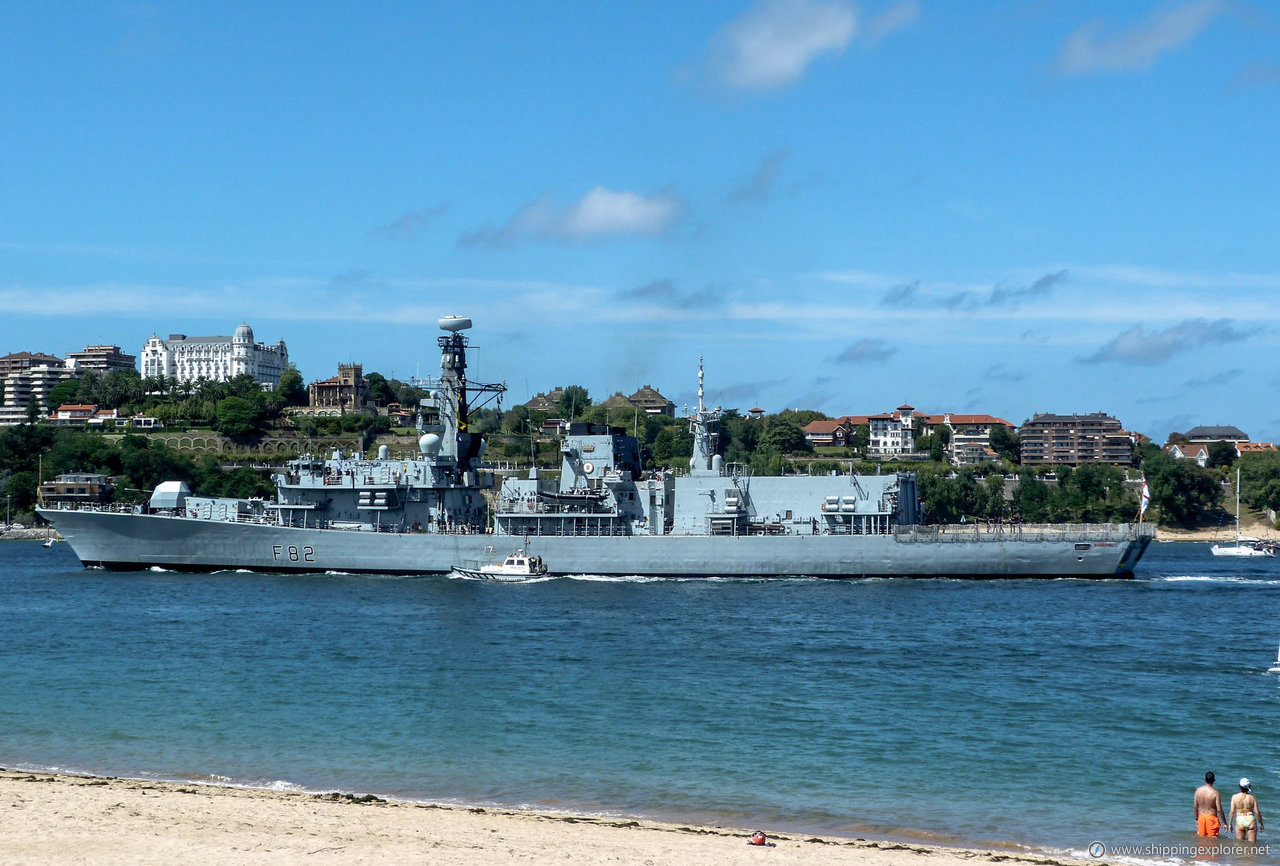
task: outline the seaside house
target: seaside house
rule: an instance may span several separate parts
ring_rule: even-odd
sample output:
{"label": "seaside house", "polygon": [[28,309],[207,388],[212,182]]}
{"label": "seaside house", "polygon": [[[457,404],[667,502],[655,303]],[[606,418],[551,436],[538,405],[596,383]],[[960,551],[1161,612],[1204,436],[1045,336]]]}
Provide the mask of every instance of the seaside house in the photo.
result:
{"label": "seaside house", "polygon": [[0,360],[0,374],[3,378],[3,404],[0,408],[0,425],[13,425],[26,423],[30,404],[34,403],[39,416],[48,412],[48,397],[51,390],[59,383],[73,377],[74,373],[58,357],[36,353],[21,352],[3,356]]}
{"label": "seaside house", "polygon": [[165,426],[158,418],[139,413],[132,416],[126,422],[129,427],[138,430],[142,430],[159,429]]}
{"label": "seaside house", "polygon": [[868,420],[870,437],[867,452],[869,456],[890,457],[914,452],[914,427],[915,409],[908,404],[903,404],[891,413],[883,413],[869,416]]}
{"label": "seaside house", "polygon": [[813,421],[806,425],[802,429],[807,441],[814,446],[828,446],[845,447],[850,443],[857,426],[852,420],[852,416],[845,416],[837,419],[823,419]]}
{"label": "seaside house", "polygon": [[957,465],[969,465],[992,461],[999,459],[989,443],[992,429],[998,426],[1003,427],[1010,433],[1014,433],[1015,425],[1002,418],[985,414],[957,414],[947,413],[942,415],[940,423],[935,423],[936,415],[928,416],[927,429],[934,433],[939,426],[945,425],[950,429],[951,435],[948,450],[951,462]]}
{"label": "seaside house", "polygon": [[54,355],[39,353],[35,353],[23,351],[0,356],[0,379],[5,379],[12,374],[25,372],[37,367],[66,367],[64,360]]}
{"label": "seaside house", "polygon": [[82,351],[68,353],[65,362],[66,368],[77,371],[88,371],[103,374],[119,370],[136,370],[136,356],[123,353],[120,347],[115,345],[94,345],[85,347]]}
{"label": "seaside house", "polygon": [[410,409],[404,407],[399,403],[394,402],[389,404],[384,408],[394,427],[410,427],[414,426],[415,420],[415,413]]}
{"label": "seaside house", "polygon": [[118,420],[118,414],[116,409],[100,409],[96,404],[62,404],[47,417],[48,423],[55,426],[74,427],[102,426],[109,421],[114,422]]}
{"label": "seaside house", "polygon": [[1209,444],[1216,442],[1248,442],[1249,438],[1247,434],[1232,425],[1219,425],[1217,426],[1201,426],[1193,427],[1184,434],[1189,442]]}
{"label": "seaside house", "polygon": [[1119,420],[1102,412],[1095,412],[1084,415],[1062,415],[1038,412],[1020,428],[1021,444],[1021,461],[1023,465],[1103,463],[1128,466],[1132,462],[1134,447],[1133,435],[1124,430]]}
{"label": "seaside house", "polygon": [[1012,433],[1017,428],[1005,419],[987,414],[938,413],[932,414],[921,413],[905,403],[893,412],[874,415],[845,415],[835,419],[814,421],[802,428],[807,440],[815,446],[844,446],[851,442],[857,427],[866,424],[871,434],[866,454],[870,456],[889,457],[914,453],[917,422],[923,435],[933,435],[944,425],[951,432],[947,452],[949,461],[958,465],[979,463],[998,459],[990,444],[990,434],[993,427],[1000,426]]}
{"label": "seaside house", "polygon": [[649,385],[645,385],[627,398],[633,404],[649,415],[663,415],[669,417],[675,417],[675,404]]}
{"label": "seaside house", "polygon": [[563,386],[558,386],[546,393],[539,392],[522,406],[528,410],[546,413],[557,412],[560,400],[563,398],[565,390]]}
{"label": "seaside house", "polygon": [[1204,443],[1171,443],[1163,447],[1164,452],[1177,459],[1194,461],[1199,467],[1204,468],[1208,461],[1208,445]]}
{"label": "seaside house", "polygon": [[370,398],[368,381],[363,375],[362,364],[339,364],[337,376],[312,382],[308,390],[308,406],[295,408],[293,414],[320,416],[338,416],[351,413],[366,414],[377,414],[376,402]]}
{"label": "seaside house", "polygon": [[271,346],[255,341],[253,329],[243,322],[232,336],[189,337],[183,334],[171,334],[166,341],[154,334],[144,345],[141,354],[141,375],[145,378],[164,376],[184,382],[196,381],[202,378],[213,381],[226,381],[238,375],[249,374],[266,390],[275,388],[289,366],[287,348],[283,340]]}

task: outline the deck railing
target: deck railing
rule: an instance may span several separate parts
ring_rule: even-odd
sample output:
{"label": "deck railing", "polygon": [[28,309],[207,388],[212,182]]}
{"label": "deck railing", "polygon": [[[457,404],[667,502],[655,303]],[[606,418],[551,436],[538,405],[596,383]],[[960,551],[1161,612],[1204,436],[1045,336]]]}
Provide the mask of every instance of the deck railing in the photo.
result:
{"label": "deck railing", "polygon": [[974,523],[919,526],[900,526],[893,529],[897,541],[954,542],[958,543],[1016,541],[1085,541],[1093,543],[1131,541],[1146,537],[1155,538],[1154,524],[983,524]]}

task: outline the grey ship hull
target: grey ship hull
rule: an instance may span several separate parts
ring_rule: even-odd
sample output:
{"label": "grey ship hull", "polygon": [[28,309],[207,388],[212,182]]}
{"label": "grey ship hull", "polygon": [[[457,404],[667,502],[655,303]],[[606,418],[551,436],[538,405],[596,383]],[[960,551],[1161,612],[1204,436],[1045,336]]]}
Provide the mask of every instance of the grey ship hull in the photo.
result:
{"label": "grey ship hull", "polygon": [[85,566],[127,571],[152,567],[188,571],[242,570],[302,573],[338,572],[413,575],[441,574],[466,561],[496,561],[520,548],[543,558],[552,574],[778,577],[798,576],[839,577],[1128,577],[1154,535],[1149,526],[1047,528],[994,532],[962,528],[903,528],[889,535],[713,536],[544,536],[522,537],[482,534],[391,533],[288,527],[264,523],[237,523],[131,513],[46,509],[39,512],[53,523]]}

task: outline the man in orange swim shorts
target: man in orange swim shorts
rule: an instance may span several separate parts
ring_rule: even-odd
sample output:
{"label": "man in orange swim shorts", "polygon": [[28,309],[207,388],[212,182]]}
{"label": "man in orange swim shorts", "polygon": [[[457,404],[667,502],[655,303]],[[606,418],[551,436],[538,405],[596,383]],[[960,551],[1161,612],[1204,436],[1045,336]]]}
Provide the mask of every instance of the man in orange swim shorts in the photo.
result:
{"label": "man in orange swim shorts", "polygon": [[1205,783],[1196,790],[1194,797],[1195,812],[1197,823],[1197,835],[1205,837],[1215,837],[1219,835],[1221,825],[1226,822],[1226,817],[1222,807],[1219,792],[1214,788],[1215,774],[1211,771],[1205,774]]}

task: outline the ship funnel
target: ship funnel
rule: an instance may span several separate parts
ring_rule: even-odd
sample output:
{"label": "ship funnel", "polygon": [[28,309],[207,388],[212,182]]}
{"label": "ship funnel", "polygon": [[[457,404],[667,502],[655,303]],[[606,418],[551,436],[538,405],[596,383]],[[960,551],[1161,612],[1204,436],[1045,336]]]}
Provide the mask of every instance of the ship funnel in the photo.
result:
{"label": "ship funnel", "polygon": [[454,332],[463,331],[472,327],[472,323],[471,318],[455,316],[447,316],[439,319],[438,323],[440,328],[445,331]]}

